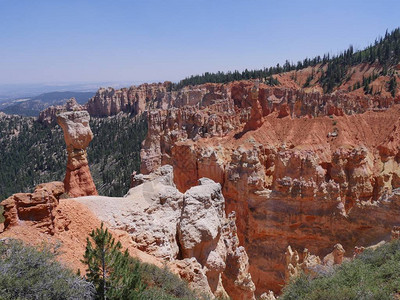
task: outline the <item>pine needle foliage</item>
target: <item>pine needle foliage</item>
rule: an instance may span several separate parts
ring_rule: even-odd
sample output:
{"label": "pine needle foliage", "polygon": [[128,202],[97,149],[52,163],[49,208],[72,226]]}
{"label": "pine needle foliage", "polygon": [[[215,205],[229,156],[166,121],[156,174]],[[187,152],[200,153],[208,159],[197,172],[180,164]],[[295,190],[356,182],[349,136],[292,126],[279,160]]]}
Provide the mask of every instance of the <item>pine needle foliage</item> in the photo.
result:
{"label": "pine needle foliage", "polygon": [[167,268],[160,268],[151,264],[142,263],[138,260],[129,256],[128,251],[122,252],[120,242],[116,242],[108,230],[101,223],[101,227],[91,232],[90,236],[87,240],[87,247],[82,262],[88,265],[86,279],[92,282],[96,290],[96,299],[125,300],[175,300],[179,299],[184,300],[209,299],[206,297],[200,296],[195,293],[188,287],[188,283],[169,271]]}
{"label": "pine needle foliage", "polygon": [[86,278],[95,285],[96,293],[96,299],[137,299],[145,287],[141,280],[139,272],[139,263],[131,258],[127,251],[123,252],[121,250],[122,247],[120,242],[116,242],[106,227],[102,223],[100,228],[92,231],[90,235],[91,239],[87,238],[87,244],[85,253],[82,262],[88,266]]}

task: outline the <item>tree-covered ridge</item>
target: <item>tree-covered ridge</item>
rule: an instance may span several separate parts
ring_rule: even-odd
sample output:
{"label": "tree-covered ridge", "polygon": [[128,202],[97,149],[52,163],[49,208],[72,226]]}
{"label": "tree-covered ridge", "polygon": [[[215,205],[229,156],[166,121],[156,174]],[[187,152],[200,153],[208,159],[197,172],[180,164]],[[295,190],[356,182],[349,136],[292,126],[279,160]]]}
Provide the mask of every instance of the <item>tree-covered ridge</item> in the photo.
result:
{"label": "tree-covered ridge", "polygon": [[[50,128],[39,123],[32,118],[17,116],[0,117],[0,170],[0,201],[15,193],[32,191],[35,186],[44,182],[64,180],[66,164],[66,148],[62,130],[58,125]],[[140,146],[147,133],[147,123],[143,117],[136,119],[121,115],[104,119],[92,118],[90,125],[94,134],[94,138],[87,149],[90,168],[97,188],[100,194],[110,196],[121,196],[128,191],[130,184],[130,176],[133,171],[138,171],[140,167]]]}
{"label": "tree-covered ridge", "polygon": [[180,81],[175,87],[177,89],[190,85],[196,85],[206,83],[225,83],[238,80],[259,79],[267,79],[274,75],[295,70],[300,70],[310,66],[314,67],[318,65],[327,69],[320,77],[320,82],[323,87],[325,92],[330,92],[343,81],[347,73],[349,67],[355,65],[362,63],[378,63],[382,68],[382,75],[386,75],[392,66],[400,62],[400,27],[389,33],[387,31],[385,36],[375,40],[375,43],[362,50],[357,51],[351,46],[346,50],[337,55],[331,56],[326,53],[323,57],[318,56],[311,59],[307,58],[294,64],[288,60],[281,66],[279,63],[274,67],[255,70],[234,71],[211,73],[207,72],[201,75],[193,75]]}
{"label": "tree-covered ridge", "polygon": [[125,194],[130,187],[130,179],[132,172],[140,170],[140,156],[141,144],[147,134],[147,122],[144,115],[136,118],[131,118],[125,115],[118,115],[114,117],[104,118],[92,118],[90,124],[94,137],[87,150],[88,154],[89,164],[94,181],[100,195],[121,196]]}
{"label": "tree-covered ridge", "polygon": [[29,192],[39,183],[59,180],[63,180],[66,164],[66,156],[65,147],[62,130],[58,126],[55,128],[47,128],[37,122],[32,118],[17,116],[0,117],[0,170],[0,199],[2,200],[14,193],[21,192]]}

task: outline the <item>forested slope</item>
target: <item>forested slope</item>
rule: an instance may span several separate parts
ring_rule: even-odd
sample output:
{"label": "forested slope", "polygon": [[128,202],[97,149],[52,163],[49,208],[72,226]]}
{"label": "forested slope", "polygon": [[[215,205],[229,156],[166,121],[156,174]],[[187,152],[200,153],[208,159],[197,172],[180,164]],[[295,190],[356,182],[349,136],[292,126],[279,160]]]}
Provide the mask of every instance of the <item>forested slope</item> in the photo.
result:
{"label": "forested slope", "polygon": [[[66,164],[66,152],[62,130],[58,125],[54,127],[48,127],[36,122],[34,118],[15,116],[1,116],[0,121],[0,170],[0,199],[4,199],[14,193],[31,191],[38,183],[59,180],[63,180]],[[94,118],[90,121],[94,137],[88,149],[89,162],[94,180],[100,194],[112,196],[122,195],[129,189],[130,181],[130,174],[135,170],[139,170],[140,162],[140,145],[147,132],[147,123],[143,119],[133,119],[127,116],[120,115],[110,118],[98,119]]]}

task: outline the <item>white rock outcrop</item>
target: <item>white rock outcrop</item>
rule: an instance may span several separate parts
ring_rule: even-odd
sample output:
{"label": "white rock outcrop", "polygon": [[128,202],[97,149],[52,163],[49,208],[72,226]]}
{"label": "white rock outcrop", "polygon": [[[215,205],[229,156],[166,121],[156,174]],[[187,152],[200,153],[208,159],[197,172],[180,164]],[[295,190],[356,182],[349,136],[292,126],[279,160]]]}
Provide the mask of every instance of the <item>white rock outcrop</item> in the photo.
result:
{"label": "white rock outcrop", "polygon": [[198,186],[193,187],[184,193],[178,191],[173,182],[173,170],[171,166],[165,165],[152,174],[146,175],[132,175],[132,187],[124,197],[118,198],[95,196],[77,198],[76,200],[86,205],[102,220],[106,222],[114,229],[119,229],[128,232],[133,242],[139,249],[162,259],[167,262],[169,267],[183,278],[189,281],[192,288],[203,294],[207,294],[211,297],[230,297],[234,299],[254,299],[255,286],[248,271],[249,267],[248,257],[244,248],[239,246],[234,212],[227,217],[225,213],[225,202],[220,185],[212,180],[205,178],[200,179]]}

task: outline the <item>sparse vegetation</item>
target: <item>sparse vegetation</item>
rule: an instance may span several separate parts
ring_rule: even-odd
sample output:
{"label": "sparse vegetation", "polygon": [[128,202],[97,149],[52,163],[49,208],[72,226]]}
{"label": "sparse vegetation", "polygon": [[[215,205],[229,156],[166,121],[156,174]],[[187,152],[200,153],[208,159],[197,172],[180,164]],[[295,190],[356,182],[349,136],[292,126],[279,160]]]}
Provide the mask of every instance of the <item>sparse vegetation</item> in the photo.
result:
{"label": "sparse vegetation", "polygon": [[274,78],[272,75],[270,76],[267,78],[266,77],[265,83],[271,86],[275,86],[280,85],[280,81],[279,83],[278,79]]}
{"label": "sparse vegetation", "polygon": [[314,72],[313,70],[312,74],[311,74],[308,76],[306,81],[304,85],[303,84],[303,88],[309,87],[312,80],[313,80],[314,76]]}
{"label": "sparse vegetation", "polygon": [[108,229],[104,229],[102,222],[101,227],[93,230],[88,239],[85,253],[82,262],[88,266],[87,270],[86,277],[94,286],[96,290],[96,299],[136,299],[141,293],[145,287],[142,283],[140,275],[138,271],[139,266],[139,262],[131,259],[127,251],[121,252],[122,244],[116,241],[108,231]]}
{"label": "sparse vegetation", "polygon": [[397,240],[380,247],[375,250],[367,250],[357,258],[350,262],[342,264],[326,274],[313,279],[303,274],[285,287],[281,298],[285,300],[290,299],[305,299],[309,300],[316,299],[337,300],[344,299],[348,300],[357,299],[394,299],[394,296],[400,292],[400,241]]}
{"label": "sparse vegetation", "polygon": [[88,272],[85,279],[74,273],[56,261],[57,251],[44,245],[39,248],[25,245],[20,241],[12,239],[0,239],[0,299],[5,300],[51,299],[70,300],[101,299],[120,300],[125,299],[184,300],[207,299],[206,297],[200,297],[188,288],[188,284],[166,268],[161,269],[153,265],[142,263],[128,255],[128,251],[122,252],[120,243],[115,241],[109,232],[103,226],[90,234],[91,238],[88,242],[83,262],[88,264]]}
{"label": "sparse vegetation", "polygon": [[94,291],[93,285],[80,277],[74,274],[55,260],[55,254],[50,249],[45,247],[40,250],[30,246],[23,245],[20,241],[8,239],[0,241],[0,299],[8,300],[21,299],[72,299],[76,300],[81,299],[93,299]]}

